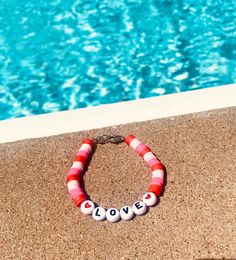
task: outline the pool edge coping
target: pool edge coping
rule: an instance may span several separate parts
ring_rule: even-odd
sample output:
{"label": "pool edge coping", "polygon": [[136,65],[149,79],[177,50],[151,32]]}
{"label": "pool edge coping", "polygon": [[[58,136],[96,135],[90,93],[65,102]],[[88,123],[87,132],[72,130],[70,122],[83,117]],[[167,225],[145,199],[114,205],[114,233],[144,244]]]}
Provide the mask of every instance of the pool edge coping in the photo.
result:
{"label": "pool edge coping", "polygon": [[[232,84],[215,87],[172,94],[142,99],[84,108],[50,113],[0,121],[0,143],[11,142],[26,139],[43,137],[81,131],[101,128],[111,126],[144,121],[199,112],[207,111],[211,110],[236,106],[236,84]],[[153,109],[153,107],[158,107],[158,109]]]}

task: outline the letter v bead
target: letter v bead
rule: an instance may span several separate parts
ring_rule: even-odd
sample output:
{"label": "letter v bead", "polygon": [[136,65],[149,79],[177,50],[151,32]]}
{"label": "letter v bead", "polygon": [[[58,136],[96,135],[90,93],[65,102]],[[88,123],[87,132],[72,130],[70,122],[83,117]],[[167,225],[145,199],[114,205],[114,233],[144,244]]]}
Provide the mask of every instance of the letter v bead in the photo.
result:
{"label": "letter v bead", "polygon": [[134,211],[133,211],[132,207],[128,206],[123,206],[125,207],[122,207],[120,211],[120,215],[123,220],[130,220],[132,219],[134,215]]}

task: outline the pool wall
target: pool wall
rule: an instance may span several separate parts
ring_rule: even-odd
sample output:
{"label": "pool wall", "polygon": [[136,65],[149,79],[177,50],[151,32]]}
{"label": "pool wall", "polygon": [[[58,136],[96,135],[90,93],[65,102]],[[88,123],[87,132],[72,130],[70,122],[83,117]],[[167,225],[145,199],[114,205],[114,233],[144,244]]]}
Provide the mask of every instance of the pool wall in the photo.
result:
{"label": "pool wall", "polygon": [[161,118],[187,114],[223,108],[236,106],[236,84],[232,84],[223,86],[174,94],[172,94],[156,97],[118,103],[65,111],[14,119],[4,120],[0,122],[0,143],[10,142],[25,139],[42,137],[99,128],[115,125],[151,120]]}

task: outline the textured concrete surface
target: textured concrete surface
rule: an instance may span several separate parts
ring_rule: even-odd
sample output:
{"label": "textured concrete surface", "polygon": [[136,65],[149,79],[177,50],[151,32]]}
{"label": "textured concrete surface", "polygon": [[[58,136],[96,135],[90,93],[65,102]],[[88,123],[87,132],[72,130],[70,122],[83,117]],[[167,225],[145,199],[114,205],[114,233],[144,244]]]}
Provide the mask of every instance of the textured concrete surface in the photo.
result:
{"label": "textured concrete surface", "polygon": [[[200,259],[209,258],[214,259],[227,258],[236,259],[236,108],[214,111],[107,128],[96,130],[4,144],[0,144],[0,259]],[[96,222],[90,217],[82,215],[79,209],[73,205],[64,185],[66,173],[74,158],[75,152],[84,136],[92,137],[105,133],[116,133],[126,135],[132,132],[142,141],[148,144],[167,167],[167,184],[165,192],[158,205],[150,210],[145,216],[137,217],[133,221],[113,224],[106,222]],[[131,203],[140,198],[150,182],[150,171],[140,157],[125,144],[114,145],[108,144],[103,146],[98,146],[84,177],[85,187],[93,200],[105,207],[113,206],[118,207]]]}

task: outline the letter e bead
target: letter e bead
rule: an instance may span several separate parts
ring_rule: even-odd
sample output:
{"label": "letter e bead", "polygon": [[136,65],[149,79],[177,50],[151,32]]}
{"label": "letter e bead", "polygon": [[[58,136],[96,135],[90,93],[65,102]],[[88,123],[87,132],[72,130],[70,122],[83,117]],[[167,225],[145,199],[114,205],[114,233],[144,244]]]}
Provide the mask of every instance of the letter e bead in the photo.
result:
{"label": "letter e bead", "polygon": [[142,201],[138,201],[134,203],[132,208],[133,208],[134,213],[137,215],[141,215],[145,214],[145,213],[147,209],[147,208],[146,204]]}

